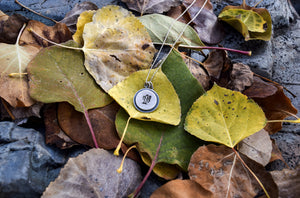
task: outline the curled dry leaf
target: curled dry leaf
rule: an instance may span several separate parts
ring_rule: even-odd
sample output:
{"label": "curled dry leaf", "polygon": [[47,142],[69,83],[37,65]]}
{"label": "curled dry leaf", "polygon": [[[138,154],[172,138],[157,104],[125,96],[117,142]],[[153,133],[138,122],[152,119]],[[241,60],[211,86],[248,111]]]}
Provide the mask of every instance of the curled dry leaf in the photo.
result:
{"label": "curled dry leaf", "polygon": [[107,92],[115,85],[124,79],[132,73],[139,70],[149,68],[156,50],[155,49],[152,43],[149,35],[146,29],[140,21],[131,13],[125,9],[118,6],[109,5],[95,12],[92,22],[84,24],[83,37],[84,43],[83,50],[85,54],[85,67],[94,78],[99,85]]}
{"label": "curled dry leaf", "polygon": [[0,105],[0,115],[1,115],[0,119],[2,120],[6,118],[9,118],[14,120],[18,120],[31,117],[36,117],[41,118],[40,111],[43,106],[43,103],[37,102],[32,105],[28,107],[13,107],[3,100],[1,100]]}
{"label": "curled dry leaf", "polygon": [[300,166],[298,165],[299,166],[292,170],[290,169],[284,169],[280,171],[272,171],[270,172],[274,180],[278,187],[279,191],[279,197],[282,198],[298,198],[300,193],[300,187],[299,189],[300,179]]}
{"label": "curled dry leaf", "polygon": [[206,190],[200,185],[196,182],[192,180],[182,180],[176,179],[178,180],[173,180],[165,184],[153,192],[150,198],[199,198],[203,197],[208,198],[213,198],[213,197],[212,193]]}
{"label": "curled dry leaf", "polygon": [[58,148],[62,149],[66,149],[79,144],[75,142],[63,132],[58,123],[57,116],[57,103],[53,103],[51,104],[46,104],[46,105],[43,112],[44,117],[45,131],[45,138],[46,144],[56,145]]}
{"label": "curled dry leaf", "polygon": [[28,19],[18,14],[14,14],[10,16],[6,15],[2,12],[0,11],[1,12],[0,17],[0,42],[11,44],[15,44],[19,33],[23,25],[28,22]]}
{"label": "curled dry leaf", "polygon": [[60,22],[66,24],[69,29],[72,33],[75,33],[77,28],[76,29],[77,20],[80,14],[85,11],[90,10],[97,10],[98,8],[98,6],[91,2],[83,2],[79,4],[75,4],[75,5],[72,9],[72,10],[68,12],[65,16]]}
{"label": "curled dry leaf", "polygon": [[232,26],[237,30],[244,36],[246,41],[255,39],[264,40],[270,40],[272,33],[272,23],[271,16],[266,8],[253,8],[247,5],[241,6],[226,6],[221,12],[218,17],[220,19],[226,22]]}
{"label": "curled dry leaf", "polygon": [[[159,97],[159,103],[157,109],[154,111],[149,113],[145,112],[141,112],[136,109],[133,103],[134,95],[135,97],[136,92],[143,88],[149,70],[144,70],[138,71],[132,74],[124,80],[108,91],[109,95],[117,101],[127,112],[132,118],[147,121],[152,121],[164,123],[166,124],[177,125],[180,123],[181,117],[181,112],[180,101],[176,92],[172,84],[168,79],[166,75],[159,69],[154,78],[152,82],[155,90]],[[150,76],[153,76],[154,70],[150,71]]]}
{"label": "curled dry leaf", "polygon": [[13,45],[4,43],[0,43],[0,52],[1,56],[0,61],[0,96],[12,106],[15,107],[28,107],[34,104],[35,102],[29,95],[29,90],[27,76],[23,74],[26,72],[27,65],[35,55],[39,52],[39,48],[29,45],[20,46],[18,41]]}
{"label": "curled dry leaf", "polygon": [[[254,76],[254,80],[253,85],[244,91],[243,93],[254,100],[263,110],[268,120],[282,120],[288,117],[292,114],[297,114],[297,110],[292,104],[290,99],[284,94],[282,86],[277,85],[264,81],[258,77]],[[265,128],[270,134],[274,134],[282,128],[282,122],[276,122],[274,123],[268,123]]]}
{"label": "curled dry leaf", "polygon": [[123,0],[121,1],[125,2],[129,9],[131,9],[140,12],[141,14],[142,15],[146,13],[161,13],[166,12],[172,7],[178,6],[179,5],[181,1],[179,0],[162,0],[164,1],[158,0]]}
{"label": "curled dry leaf", "polygon": [[[254,197],[260,192],[261,188],[255,179],[243,165],[230,148],[223,146],[218,146],[210,144],[210,145],[199,147],[197,151],[192,155],[188,170],[190,179],[195,181],[208,191],[212,192],[215,198],[224,198],[224,196],[231,197]],[[262,165],[261,165],[241,154],[240,154],[242,158],[259,179],[262,183],[271,197],[278,197],[278,189],[271,176]]]}
{"label": "curled dry leaf", "polygon": [[67,163],[61,171],[58,177],[52,182],[49,185],[43,193],[42,198],[64,198],[69,197],[92,198],[92,197],[103,198],[107,197],[114,198],[126,197],[131,193],[132,193],[141,180],[140,168],[137,163],[127,158],[125,160],[122,174],[117,172],[117,171],[122,159],[113,155],[107,151],[102,149],[92,149],[74,158],[70,158]]}
{"label": "curled dry leaf", "polygon": [[20,45],[28,44],[35,45],[43,47],[47,47],[52,45],[52,44],[36,35],[29,30],[32,30],[41,36],[56,43],[60,43],[65,42],[72,39],[72,34],[66,25],[62,23],[57,23],[53,26],[48,26],[38,21],[30,20],[27,25],[20,39]]}
{"label": "curled dry leaf", "polygon": [[289,167],[287,163],[285,161],[280,150],[277,145],[275,140],[271,139],[272,141],[272,150],[270,162],[272,162],[276,160],[280,160],[286,164],[286,167]]}
{"label": "curled dry leaf", "polygon": [[[193,26],[202,41],[206,43],[211,45],[216,44],[223,40],[224,34],[224,30],[217,17],[213,12],[212,4],[211,4],[209,0],[208,2],[193,22]],[[191,19],[195,17],[197,13],[201,8],[204,3],[204,1],[202,0],[201,1],[197,1],[197,3],[192,6],[188,11],[189,15],[190,15]],[[192,0],[185,0],[187,1],[183,1],[183,6],[188,7],[192,2]]]}
{"label": "curled dry leaf", "polygon": [[223,68],[225,64],[228,59],[226,51],[222,50],[214,50],[210,52],[208,57],[204,62],[203,64],[206,69],[211,77],[216,81],[218,81],[220,78]]}
{"label": "curled dry leaf", "polygon": [[264,166],[266,166],[269,162],[271,158],[272,148],[273,150],[272,143],[272,142],[268,133],[268,132],[263,129],[258,132],[246,138],[239,143],[239,148],[238,150],[249,158]]}
{"label": "curled dry leaf", "polygon": [[253,73],[250,69],[249,66],[242,63],[235,63],[234,65],[233,63],[232,72],[231,70],[229,85],[228,83],[227,88],[232,89],[230,90],[240,91],[240,92],[244,91],[246,87],[250,87],[252,85],[253,81]]}
{"label": "curled dry leaf", "polygon": [[239,92],[226,89],[215,84],[214,86],[197,100],[194,103],[190,109],[185,120],[185,130],[202,140],[220,143],[232,148],[242,140],[262,129],[266,123],[266,119],[263,111],[255,102]]}
{"label": "curled dry leaf", "polygon": [[190,59],[185,59],[185,62],[188,68],[194,77],[195,77],[205,90],[208,90],[210,87],[210,78],[202,67],[198,64],[192,60]]}

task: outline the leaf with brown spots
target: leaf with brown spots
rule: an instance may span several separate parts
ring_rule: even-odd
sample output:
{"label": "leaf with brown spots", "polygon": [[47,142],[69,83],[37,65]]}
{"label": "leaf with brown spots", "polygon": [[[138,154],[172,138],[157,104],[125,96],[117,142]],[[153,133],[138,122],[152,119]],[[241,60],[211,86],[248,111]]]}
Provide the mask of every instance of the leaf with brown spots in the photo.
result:
{"label": "leaf with brown spots", "polygon": [[233,64],[231,73],[230,74],[230,80],[228,85],[227,86],[229,89],[242,92],[246,87],[250,87],[252,85],[253,81],[253,73],[250,69],[249,66],[242,63],[236,63],[234,64]]}
{"label": "leaf with brown spots", "polygon": [[[282,86],[263,81],[263,80],[258,77],[254,76],[254,80],[253,85],[244,91],[243,93],[254,100],[263,110],[268,120],[282,120],[288,117],[292,114],[297,114],[297,110],[292,104],[290,99],[284,94]],[[265,128],[271,135],[282,129],[282,122],[275,122],[273,123],[268,123]]]}
{"label": "leaf with brown spots", "polygon": [[[72,39],[72,34],[66,25],[62,23],[57,23],[53,26],[48,26],[38,21],[30,20],[27,25],[20,39],[20,45],[28,44],[35,45],[43,47],[47,47],[52,45],[52,44],[41,38],[39,36],[42,36],[42,37],[47,39],[56,43],[60,43],[65,42]],[[31,30],[35,32],[35,34],[28,30]],[[38,36],[37,37],[36,33],[37,34],[40,35]]]}
{"label": "leaf with brown spots", "polygon": [[[199,184],[206,190],[214,194],[214,198],[235,197],[255,197],[259,193],[261,188],[254,177],[247,170],[236,156],[236,154],[230,148],[223,146],[218,146],[210,144],[210,145],[199,147],[197,151],[192,155],[188,170],[190,179],[197,182]],[[271,197],[278,197],[278,189],[271,176],[262,165],[261,165],[241,154],[240,154],[242,158],[259,179],[262,183]]]}

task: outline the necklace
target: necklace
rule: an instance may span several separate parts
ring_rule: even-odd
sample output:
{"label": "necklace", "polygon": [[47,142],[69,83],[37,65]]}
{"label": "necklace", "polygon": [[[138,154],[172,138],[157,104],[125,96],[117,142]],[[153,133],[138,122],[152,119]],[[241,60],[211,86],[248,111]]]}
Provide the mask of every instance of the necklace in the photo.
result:
{"label": "necklace", "polygon": [[[144,113],[148,113],[152,112],[156,110],[159,104],[159,96],[154,90],[152,81],[156,73],[160,68],[163,64],[166,59],[173,49],[175,45],[179,40],[186,29],[190,23],[192,23],[200,13],[206,4],[208,0],[206,0],[201,8],[197,13],[185,26],[181,32],[176,39],[174,43],[168,53],[156,64],[152,64],[147,75],[144,85],[144,88],[141,89],[136,92],[134,96],[133,101],[135,108],[139,111]],[[185,10],[180,16],[179,16],[171,23],[167,33],[160,48],[154,61],[152,62],[154,63],[156,62],[163,48],[163,47],[166,43],[166,41],[175,21],[176,21],[183,16],[196,1],[197,0],[194,0]],[[153,68],[156,68],[149,81],[148,80],[150,73]]]}

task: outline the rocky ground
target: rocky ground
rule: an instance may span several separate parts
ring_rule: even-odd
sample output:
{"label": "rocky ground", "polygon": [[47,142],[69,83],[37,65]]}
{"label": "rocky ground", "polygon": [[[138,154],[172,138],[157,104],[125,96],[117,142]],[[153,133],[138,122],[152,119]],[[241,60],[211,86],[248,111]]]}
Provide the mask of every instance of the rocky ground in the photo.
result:
{"label": "rocky ground", "polygon": [[[6,121],[0,123],[0,197],[39,197],[40,195],[48,185],[50,181],[54,180],[69,157],[76,156],[87,149],[83,147],[78,147],[74,149],[63,151],[52,146],[44,145],[43,126],[40,119],[33,119],[30,126],[36,128],[34,129],[17,126],[15,123]],[[285,0],[264,0],[259,6],[267,8],[272,16],[273,26],[273,35],[271,41],[266,42],[262,41],[251,41],[245,42],[242,36],[233,29],[226,25],[225,30],[228,33],[221,44],[226,47],[243,50],[250,50],[254,53],[251,57],[247,57],[230,53],[230,57],[233,62],[241,62],[248,65],[257,73],[266,77],[270,78],[286,87],[298,97],[294,98],[288,93],[286,93],[296,108],[300,111],[300,58],[299,54],[300,48],[300,26],[299,7],[300,3],[297,1],[292,1],[298,10],[298,13],[289,1]],[[272,136],[290,167],[294,168],[300,165],[300,125],[290,124],[284,124],[282,130]],[[24,0],[23,3],[32,9],[45,15],[57,20],[61,20],[66,13],[80,0],[70,1],[39,0],[33,1]],[[51,24],[51,22],[22,9],[12,0],[0,0],[0,9],[7,14],[17,12],[29,18],[39,20],[47,24]],[[229,4],[234,5],[240,5],[243,0],[211,0],[214,5],[214,10],[217,15],[222,8]],[[146,197],[162,182],[150,177],[148,184],[143,191],[142,197]],[[95,0],[90,1],[101,7],[108,4],[116,4],[118,1],[110,0],[101,1]],[[275,169],[283,168],[283,164],[275,163],[268,167]],[[254,5],[257,0],[248,0],[246,4]],[[134,174],[140,174],[139,171]]]}

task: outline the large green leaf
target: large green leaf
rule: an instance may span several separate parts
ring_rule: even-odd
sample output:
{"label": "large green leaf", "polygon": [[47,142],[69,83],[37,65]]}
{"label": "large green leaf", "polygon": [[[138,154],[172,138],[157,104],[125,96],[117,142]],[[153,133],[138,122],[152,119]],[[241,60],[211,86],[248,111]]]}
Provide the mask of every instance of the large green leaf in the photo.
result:
{"label": "large green leaf", "polygon": [[265,115],[261,108],[251,99],[239,92],[220,87],[215,84],[212,89],[198,99],[193,105],[188,113],[185,123],[185,129],[190,133],[203,140],[220,143],[232,148],[243,139],[263,129],[266,123]]}
{"label": "large green leaf", "polygon": [[[186,25],[184,23],[177,21],[174,19],[170,17],[158,14],[153,14],[149,15],[146,15],[139,17],[139,19],[147,29],[153,43],[163,43],[164,40],[169,30],[169,34],[166,43],[171,44],[173,44],[176,40],[178,36],[179,36]],[[188,26],[184,32],[182,36],[178,41],[181,45],[190,46],[188,47],[197,46],[204,46],[198,35],[194,29],[192,27]],[[171,24],[172,28],[170,29]]]}
{"label": "large green leaf", "polygon": [[[95,82],[86,70],[84,66],[84,61],[83,52],[54,46],[44,49],[30,62],[27,69],[30,80],[29,84],[30,86],[30,93],[31,97],[38,101],[49,103],[66,101],[73,105],[77,111],[84,112],[84,109],[90,109],[104,106],[110,103],[112,100]],[[76,43],[72,42],[67,44],[73,47]]]}
{"label": "large green leaf", "polygon": [[[164,137],[159,154],[156,166],[154,168],[154,172],[160,176],[169,179],[175,178],[180,168],[180,169],[187,170],[190,157],[193,153],[203,142],[200,140],[189,134],[184,130],[183,123],[187,112],[193,103],[200,95],[204,93],[203,89],[196,79],[192,75],[179,54],[173,51],[166,60],[162,67],[163,71],[173,85],[179,97],[181,106],[181,113],[182,115],[180,124],[177,126],[173,126],[159,123],[142,121],[131,119],[127,131],[124,142],[129,145],[137,143],[139,151],[145,163],[149,165],[154,156],[162,134],[162,132]],[[119,135],[121,136],[125,127],[129,115],[122,109],[118,112],[116,119],[116,125]]]}

